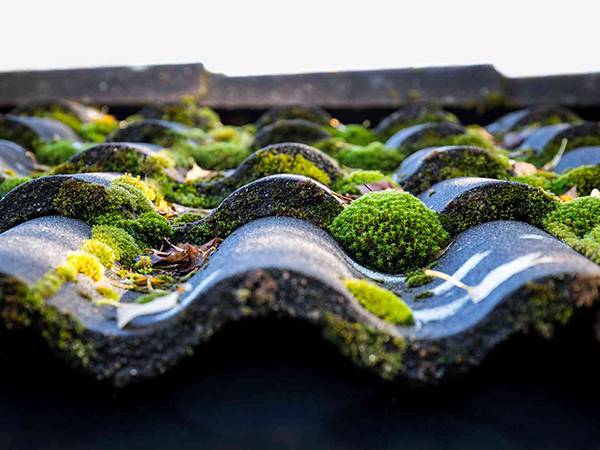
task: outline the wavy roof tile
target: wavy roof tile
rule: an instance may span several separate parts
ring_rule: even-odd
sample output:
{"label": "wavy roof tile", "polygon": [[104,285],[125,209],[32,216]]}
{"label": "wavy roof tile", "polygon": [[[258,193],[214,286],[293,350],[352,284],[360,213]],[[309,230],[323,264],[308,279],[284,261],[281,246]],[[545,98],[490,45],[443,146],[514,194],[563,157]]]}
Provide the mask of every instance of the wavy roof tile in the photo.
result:
{"label": "wavy roof tile", "polygon": [[462,126],[455,115],[422,103],[395,112],[378,125],[345,124],[322,109],[295,106],[271,109],[256,122],[239,126],[223,125],[216,114],[189,101],[143,109],[139,114],[117,120],[103,111],[63,100],[27,103],[0,117],[0,318],[7,328],[31,327],[47,341],[49,348],[75,369],[117,386],[159,376],[191,353],[204,351],[202,344],[229,323],[257,318],[296,319],[316,326],[350,361],[380,377],[406,383],[435,383],[474,368],[499,343],[518,333],[537,332],[546,337],[578,315],[591,315],[600,296],[600,211],[600,142],[596,123],[583,122],[566,108],[544,107],[512,112],[489,126]]}

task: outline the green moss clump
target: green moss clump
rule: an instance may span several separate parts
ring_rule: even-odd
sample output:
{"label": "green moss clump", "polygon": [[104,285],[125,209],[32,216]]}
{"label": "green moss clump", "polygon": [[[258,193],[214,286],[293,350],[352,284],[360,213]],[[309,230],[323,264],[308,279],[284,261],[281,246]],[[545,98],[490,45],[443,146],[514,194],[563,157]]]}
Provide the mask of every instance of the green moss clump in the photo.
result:
{"label": "green moss clump", "polygon": [[580,197],[568,202],[562,203],[550,214],[549,214],[544,222],[544,228],[550,233],[562,240],[576,250],[591,259],[595,262],[600,264],[600,198],[592,197]]}
{"label": "green moss clump", "polygon": [[333,186],[334,190],[339,193],[345,195],[360,195],[359,186],[366,184],[378,182],[382,181],[386,181],[398,186],[390,177],[383,175],[380,171],[361,170],[357,170],[347,174],[347,175],[337,181]]}
{"label": "green moss clump", "polygon": [[35,152],[36,156],[40,163],[45,164],[54,165],[62,163],[66,161],[70,158],[84,149],[84,147],[70,141],[64,140],[59,140],[54,142],[48,143],[38,147]]}
{"label": "green moss clump", "polygon": [[331,138],[325,139],[317,142],[313,144],[314,147],[322,151],[335,159],[339,159],[340,152],[345,149],[353,148],[353,145],[348,143],[343,139],[338,137],[333,137]]}
{"label": "green moss clump", "polygon": [[396,169],[405,157],[404,153],[395,149],[385,147],[381,142],[375,142],[365,146],[354,146],[347,148],[342,148],[339,152],[337,156],[340,163],[349,167],[370,170],[380,170],[384,172],[390,172]]}
{"label": "green moss clump", "polygon": [[92,229],[92,237],[93,239],[106,245],[111,248],[115,256],[115,260],[126,266],[132,265],[135,259],[141,252],[141,250],[132,236],[123,229],[112,225],[95,225]]}
{"label": "green moss clump", "polygon": [[359,262],[377,270],[392,273],[397,273],[426,265],[442,248],[448,239],[448,234],[443,228],[437,214],[428,208],[418,199],[410,194],[396,191],[384,191],[366,194],[345,208],[333,221],[330,227],[331,234],[344,248],[347,252]]}
{"label": "green moss clump", "polygon": [[0,183],[0,198],[7,194],[11,190],[20,185],[26,182],[31,181],[32,177],[11,177],[6,179]]}
{"label": "green moss clump", "polygon": [[363,126],[358,124],[349,124],[347,125],[342,125],[337,128],[331,128],[332,131],[332,135],[342,139],[349,144],[364,146],[376,141],[378,141],[378,136],[374,132]]}
{"label": "green moss clump", "polygon": [[365,280],[352,279],[348,279],[344,281],[346,287],[353,295],[361,305],[365,307],[371,313],[382,319],[398,325],[410,325],[414,324],[414,319],[411,310],[405,302],[390,291],[373,284]]}
{"label": "green moss clump", "polygon": [[262,155],[260,161],[253,167],[253,178],[256,179],[270,175],[284,173],[303,175],[309,177],[326,185],[331,184],[331,178],[326,172],[319,168],[313,163],[301,155],[278,154],[267,152]]}
{"label": "green moss clump", "polygon": [[595,188],[600,189],[600,165],[594,166],[580,166],[567,171],[556,179],[551,182],[549,187],[551,191],[559,195],[564,193],[574,186],[576,186],[579,194],[587,195]]}
{"label": "green moss clump", "polygon": [[190,154],[200,167],[209,170],[224,170],[236,168],[251,153],[249,149],[234,143],[222,142],[220,143],[215,143],[197,147]]}
{"label": "green moss clump", "polygon": [[551,190],[552,183],[557,177],[556,173],[551,172],[539,171],[533,175],[517,176],[510,177],[511,181],[518,182],[529,185],[539,188],[547,190]]}
{"label": "green moss clump", "polygon": [[484,148],[491,150],[496,150],[492,139],[479,127],[475,128],[471,127],[466,129],[464,133],[460,134],[454,134],[446,136],[441,136],[438,132],[433,130],[425,132],[413,143],[402,145],[401,150],[407,155],[411,154],[421,149],[430,147],[453,146],[474,146]]}
{"label": "green moss clump", "polygon": [[337,315],[326,313],[324,334],[325,338],[337,345],[342,353],[349,357],[359,366],[368,368],[377,372],[385,379],[392,379],[404,371],[403,357],[407,346],[404,338],[390,335],[373,327],[360,323],[348,321]]}

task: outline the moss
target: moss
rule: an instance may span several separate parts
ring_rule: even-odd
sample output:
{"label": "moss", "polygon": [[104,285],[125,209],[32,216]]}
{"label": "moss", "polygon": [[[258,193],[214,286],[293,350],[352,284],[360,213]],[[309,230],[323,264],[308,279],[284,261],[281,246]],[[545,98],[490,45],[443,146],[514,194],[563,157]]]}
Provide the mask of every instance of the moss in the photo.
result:
{"label": "moss", "polygon": [[352,148],[354,145],[347,143],[344,139],[337,137],[333,137],[316,142],[313,146],[322,151],[335,159],[339,159],[339,156],[342,150]]}
{"label": "moss", "polygon": [[199,193],[196,185],[192,182],[188,182],[180,183],[164,177],[158,182],[163,196],[170,201],[185,206],[199,208],[209,208],[218,205],[223,198],[220,196],[209,196]]}
{"label": "moss", "polygon": [[564,193],[574,186],[577,186],[577,192],[581,195],[587,195],[595,188],[600,189],[600,165],[594,166],[581,166],[567,171],[556,179],[551,182],[549,187],[551,191],[559,195]]}
{"label": "moss", "polygon": [[386,181],[391,183],[396,186],[398,186],[390,177],[383,175],[380,171],[357,170],[349,173],[337,181],[333,186],[334,190],[339,193],[345,195],[360,195],[361,193],[358,188],[364,184]]}
{"label": "moss", "polygon": [[190,96],[185,96],[179,102],[160,105],[147,108],[140,111],[145,118],[150,118],[159,119],[181,123],[188,126],[196,127],[200,127],[204,129],[211,129],[221,127],[221,121],[219,116],[215,111],[210,108],[200,106],[195,98]]}
{"label": "moss", "polygon": [[109,286],[103,285],[97,285],[95,288],[96,292],[103,298],[108,299],[114,301],[118,301],[119,299],[119,295],[114,289]]}
{"label": "moss", "polygon": [[67,268],[66,273],[72,273],[85,275],[95,281],[99,281],[104,275],[104,267],[99,259],[93,255],[80,250],[79,252],[73,252],[68,255],[66,263],[63,266]]}
{"label": "moss", "polygon": [[321,126],[303,119],[284,119],[265,126],[256,133],[252,146],[255,149],[259,149],[271,144],[289,142],[298,143],[311,144],[330,137],[329,133],[324,130]]}
{"label": "moss", "polygon": [[262,155],[260,160],[253,168],[253,178],[256,179],[274,174],[284,173],[304,175],[329,186],[331,179],[327,173],[301,155],[278,154],[276,153],[267,152]]}
{"label": "moss", "polygon": [[560,280],[548,280],[543,283],[533,282],[527,283],[522,290],[522,298],[527,298],[528,311],[528,315],[536,331],[546,338],[552,337],[554,330],[556,324],[563,325],[567,324],[574,316],[573,306],[576,304],[573,300],[573,296]]}
{"label": "moss", "polygon": [[[541,152],[536,152],[526,149],[522,149],[525,154],[529,153],[529,156],[526,158],[528,162],[540,167],[552,160],[562,146],[562,139],[553,139],[547,146],[543,148]],[[587,136],[579,136],[566,139],[567,143],[566,144],[565,152],[577,148],[591,146],[600,146],[600,135],[589,135]]]}
{"label": "moss", "polygon": [[405,157],[404,153],[398,150],[386,147],[381,143],[375,142],[365,146],[354,146],[347,148],[342,148],[339,152],[337,156],[340,163],[349,167],[370,170],[380,170],[384,172],[389,172],[395,170]]}
{"label": "moss", "polygon": [[396,336],[392,336],[371,326],[349,321],[337,315],[331,314],[325,314],[325,321],[324,336],[339,347],[341,352],[353,360],[358,366],[368,368],[377,372],[385,379],[393,379],[404,371],[403,358],[407,346],[404,338]]}
{"label": "moss", "polygon": [[411,154],[421,149],[430,147],[445,146],[474,146],[484,148],[491,150],[495,150],[494,144],[492,138],[488,136],[479,128],[467,128],[465,132],[461,134],[454,134],[445,136],[441,136],[436,130],[430,130],[424,133],[414,142],[402,146],[401,149],[406,155]]}
{"label": "moss", "polygon": [[36,156],[40,163],[45,164],[54,165],[62,163],[66,161],[70,158],[84,149],[84,147],[70,141],[64,140],[57,141],[45,144],[38,147],[35,152]]}
{"label": "moss", "polygon": [[551,190],[552,183],[557,177],[556,173],[550,172],[539,171],[533,175],[519,176],[514,176],[509,179],[512,181],[518,182],[539,188],[547,190]]}
{"label": "moss", "polygon": [[96,239],[91,239],[85,241],[82,246],[82,251],[89,253],[97,257],[104,266],[111,269],[117,258],[112,248],[108,245]]}
{"label": "moss", "polygon": [[351,144],[364,146],[376,141],[378,141],[378,136],[372,131],[362,125],[354,124],[349,124],[347,125],[342,125],[337,128],[332,128],[332,135],[342,139],[346,142]]}
{"label": "moss", "polygon": [[133,237],[138,244],[143,247],[148,246],[158,246],[164,238],[168,238],[172,235],[173,231],[172,227],[165,218],[154,212],[148,212],[142,214],[134,219],[127,219],[115,214],[107,214],[96,217],[94,223],[100,225],[113,225],[124,230]]}
{"label": "moss", "polygon": [[0,183],[0,198],[7,194],[9,191],[22,184],[32,180],[32,177],[12,177],[6,179]]}
{"label": "moss", "polygon": [[141,252],[141,250],[131,235],[122,229],[112,225],[95,225],[92,229],[92,236],[93,240],[100,242],[111,248],[115,256],[115,260],[120,262],[126,266],[133,264],[134,260]]}
{"label": "moss", "polygon": [[215,143],[197,147],[190,154],[200,167],[209,170],[223,170],[235,168],[247,157],[251,154],[250,150],[238,144],[225,142],[221,143]]}
{"label": "moss", "polygon": [[402,184],[406,190],[417,193],[423,192],[437,182],[458,177],[479,177],[497,179],[508,179],[510,166],[507,158],[503,155],[489,150],[478,148],[459,152],[437,152],[430,156],[419,172],[417,177],[407,180]]}
{"label": "moss", "polygon": [[414,319],[411,310],[405,302],[390,291],[373,284],[365,280],[352,279],[348,279],[344,281],[346,287],[363,307],[364,307],[370,312],[380,318],[389,322],[399,325],[410,325],[414,324]]}
{"label": "moss", "polygon": [[83,124],[76,130],[82,139],[88,142],[103,142],[110,133],[112,132],[118,127],[118,123],[113,116],[107,115],[106,115],[92,122]]}
{"label": "moss", "polygon": [[410,194],[393,191],[385,191],[366,194],[351,204],[334,219],[330,229],[332,235],[356,261],[380,271],[397,273],[426,265],[442,248],[448,238],[448,233],[443,229],[437,214],[429,209],[418,199]]}
{"label": "moss", "polygon": [[600,265],[600,198],[592,197],[580,197],[573,200],[560,204],[554,212],[548,215],[544,223],[544,228],[550,233],[562,240],[576,250]]}
{"label": "moss", "polygon": [[559,203],[559,199],[551,193],[531,186],[509,183],[500,183],[493,185],[488,185],[478,189],[473,189],[458,197],[447,207],[441,216],[441,220],[445,229],[453,235],[479,224],[486,222],[498,220],[514,220],[526,222],[539,227],[547,216]]}
{"label": "moss", "polygon": [[427,284],[432,281],[433,277],[426,275],[423,269],[419,269],[408,274],[407,273],[406,284],[408,288],[418,287]]}

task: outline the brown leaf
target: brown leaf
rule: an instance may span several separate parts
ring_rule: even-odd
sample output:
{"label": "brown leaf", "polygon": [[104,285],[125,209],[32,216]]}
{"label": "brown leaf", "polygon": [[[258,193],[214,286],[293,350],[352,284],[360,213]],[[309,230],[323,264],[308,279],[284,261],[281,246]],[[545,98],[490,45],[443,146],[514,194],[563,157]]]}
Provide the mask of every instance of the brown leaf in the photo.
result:
{"label": "brown leaf", "polygon": [[359,191],[364,194],[371,192],[375,192],[388,190],[392,190],[403,191],[403,189],[393,182],[388,180],[382,180],[376,182],[365,184],[358,186]]}
{"label": "brown leaf", "polygon": [[524,176],[535,175],[537,172],[537,167],[531,163],[523,162],[514,162],[512,165],[513,172],[515,176]]}
{"label": "brown leaf", "polygon": [[154,249],[151,251],[150,258],[153,267],[171,271],[171,270],[179,274],[184,274],[196,270],[201,267],[209,256],[217,247],[221,240],[220,238],[215,238],[198,247],[188,243],[174,245],[166,251],[162,251]]}

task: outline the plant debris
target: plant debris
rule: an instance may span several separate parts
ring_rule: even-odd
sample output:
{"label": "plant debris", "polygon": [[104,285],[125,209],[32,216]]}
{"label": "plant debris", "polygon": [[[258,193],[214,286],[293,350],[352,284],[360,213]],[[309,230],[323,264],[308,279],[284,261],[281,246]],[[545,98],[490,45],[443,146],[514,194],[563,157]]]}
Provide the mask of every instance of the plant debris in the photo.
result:
{"label": "plant debris", "polygon": [[390,180],[382,180],[376,182],[365,184],[358,186],[359,191],[364,194],[371,192],[375,192],[389,190],[394,190],[398,191],[403,192],[403,189]]}
{"label": "plant debris", "polygon": [[195,246],[188,243],[173,245],[167,251],[152,249],[149,255],[152,267],[175,272],[177,275],[183,275],[197,270],[202,267],[208,258],[216,249],[222,240],[219,238],[214,238],[200,246]]}

